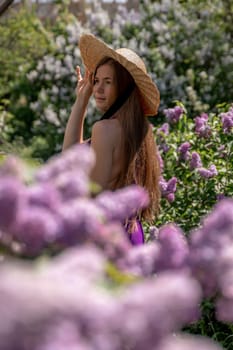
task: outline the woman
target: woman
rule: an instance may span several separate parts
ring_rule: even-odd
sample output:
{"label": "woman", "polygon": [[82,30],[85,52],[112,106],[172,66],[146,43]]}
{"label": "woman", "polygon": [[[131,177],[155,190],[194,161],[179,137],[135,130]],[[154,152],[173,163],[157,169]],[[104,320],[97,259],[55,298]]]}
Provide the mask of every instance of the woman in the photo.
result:
{"label": "woman", "polygon": [[92,94],[96,102],[96,106],[103,114],[102,118],[93,125],[91,139],[91,146],[95,152],[96,158],[96,163],[91,175],[91,179],[100,185],[104,189],[114,190],[132,184],[137,184],[144,187],[148,191],[150,198],[150,205],[135,218],[126,219],[126,229],[132,244],[142,244],[144,240],[144,235],[140,219],[144,219],[150,222],[158,214],[160,196],[159,185],[160,172],[156,146],[153,135],[152,128],[146,116],[155,116],[159,105],[159,91],[147,73],[144,63],[137,54],[128,49],[113,50],[102,41],[90,34],[83,34],[80,39],[79,46],[83,62],[86,68],[85,75],[82,79],[80,68],[77,66],[77,76],[78,82],[76,92],[77,97],[71,112],[66,128],[63,146],[63,150],[77,142],[83,143],[83,125],[89,100]]}

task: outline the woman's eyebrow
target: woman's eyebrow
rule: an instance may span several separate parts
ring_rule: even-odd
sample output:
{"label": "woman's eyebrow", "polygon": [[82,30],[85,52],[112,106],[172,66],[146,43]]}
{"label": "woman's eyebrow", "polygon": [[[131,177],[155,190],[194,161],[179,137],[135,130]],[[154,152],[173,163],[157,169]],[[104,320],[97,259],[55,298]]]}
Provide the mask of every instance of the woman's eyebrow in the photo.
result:
{"label": "woman's eyebrow", "polygon": [[[112,80],[112,78],[110,77],[103,77],[102,80]],[[101,79],[99,78],[97,77],[97,79]]]}
{"label": "woman's eyebrow", "polygon": [[[107,80],[107,79],[111,80],[114,78],[110,76],[105,76],[101,79]],[[100,79],[100,78],[97,74],[95,77],[96,79]]]}

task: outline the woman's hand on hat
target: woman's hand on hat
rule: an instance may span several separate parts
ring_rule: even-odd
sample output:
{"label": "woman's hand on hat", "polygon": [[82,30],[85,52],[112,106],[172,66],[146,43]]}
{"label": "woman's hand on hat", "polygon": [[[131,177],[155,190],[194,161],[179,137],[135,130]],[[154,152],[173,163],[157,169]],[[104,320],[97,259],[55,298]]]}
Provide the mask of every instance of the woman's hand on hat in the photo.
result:
{"label": "woman's hand on hat", "polygon": [[87,70],[85,70],[85,73],[83,78],[81,72],[81,71],[79,66],[76,67],[77,81],[76,94],[79,99],[83,99],[83,102],[88,103],[89,99],[92,94],[93,85],[92,84],[92,77],[93,73],[91,73]]}

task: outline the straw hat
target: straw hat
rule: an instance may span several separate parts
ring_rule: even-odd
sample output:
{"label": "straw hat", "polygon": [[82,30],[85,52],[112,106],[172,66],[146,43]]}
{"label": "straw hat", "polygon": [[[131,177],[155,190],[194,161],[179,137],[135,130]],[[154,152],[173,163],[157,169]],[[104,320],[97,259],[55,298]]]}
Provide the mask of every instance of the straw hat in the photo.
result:
{"label": "straw hat", "polygon": [[90,72],[94,72],[96,66],[100,60],[106,56],[112,58],[121,64],[130,73],[134,80],[140,92],[142,105],[145,116],[152,116],[156,115],[158,108],[160,100],[160,96],[159,91],[157,87],[153,82],[151,78],[147,73],[145,65],[141,58],[137,54],[131,50],[126,48],[122,48],[114,50],[107,45],[101,40],[96,38],[93,34],[84,34],[80,37],[79,46],[81,55],[83,62],[86,67]]}

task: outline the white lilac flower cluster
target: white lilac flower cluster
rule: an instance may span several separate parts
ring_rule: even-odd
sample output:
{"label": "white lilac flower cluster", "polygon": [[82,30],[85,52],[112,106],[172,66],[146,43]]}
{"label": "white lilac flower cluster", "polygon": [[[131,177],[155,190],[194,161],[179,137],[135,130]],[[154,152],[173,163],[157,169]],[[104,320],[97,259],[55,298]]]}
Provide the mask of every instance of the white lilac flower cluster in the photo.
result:
{"label": "white lilac flower cluster", "polygon": [[[179,1],[173,1],[163,0],[159,2],[149,1],[143,1],[141,8],[141,25],[137,39],[139,48],[141,41],[147,49],[146,57],[151,71],[155,73],[155,77],[160,91],[163,98],[161,102],[162,110],[168,103],[168,101],[173,99],[182,100],[196,112],[206,111],[211,107],[216,104],[219,99],[225,102],[223,84],[232,85],[232,73],[227,73],[231,71],[232,61],[232,47],[224,39],[224,17],[221,18],[219,25],[222,31],[218,38],[221,50],[216,49],[216,37],[215,16],[226,9],[223,1],[213,1],[207,10],[203,4],[196,4],[192,6],[185,6]],[[216,70],[215,61],[217,55],[223,69],[227,71],[220,78]],[[215,57],[210,65],[207,65],[208,57]],[[219,82],[219,88],[214,89]],[[195,5],[195,11],[192,10]]]}

